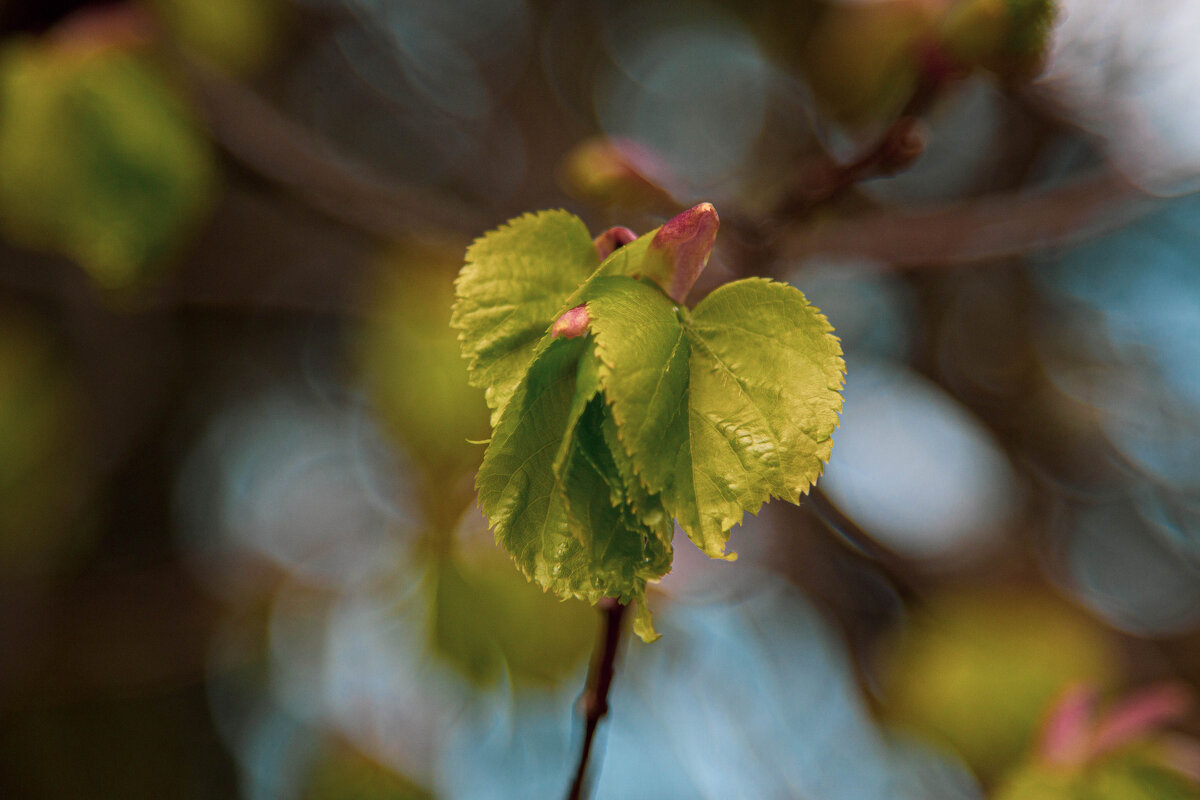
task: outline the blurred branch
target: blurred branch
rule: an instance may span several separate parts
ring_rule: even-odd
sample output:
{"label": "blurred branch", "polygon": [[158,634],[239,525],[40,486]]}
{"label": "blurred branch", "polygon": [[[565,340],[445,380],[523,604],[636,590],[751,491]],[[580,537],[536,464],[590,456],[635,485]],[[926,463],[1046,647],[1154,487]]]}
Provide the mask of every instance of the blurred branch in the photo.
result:
{"label": "blurred branch", "polygon": [[850,162],[842,163],[823,151],[800,164],[798,185],[782,198],[771,214],[771,219],[781,222],[806,220],[819,207],[836,199],[856,183],[872,178],[892,175],[904,170],[921,155],[924,147],[924,135],[916,116],[902,116],[882,135],[876,143]]}
{"label": "blurred branch", "polygon": [[1052,247],[1070,245],[1125,224],[1152,209],[1157,203],[1115,172],[1105,170],[1038,193],[1016,192],[993,195],[976,200],[912,210],[890,209],[849,218],[797,225],[781,233],[776,243],[778,257],[796,260],[818,255],[868,258],[899,268],[965,265],[988,260],[1021,255]]}
{"label": "blurred branch", "polygon": [[449,231],[481,229],[486,223],[479,211],[441,196],[388,182],[373,174],[371,169],[344,156],[305,127],[290,120],[249,89],[197,61],[177,52],[174,57],[207,121],[214,137],[232,157],[259,175],[296,193],[310,206],[343,223],[387,238],[414,231],[431,232],[436,228]]}
{"label": "blurred branch", "polygon": [[620,641],[623,619],[627,606],[612,598],[603,598],[598,605],[604,616],[602,634],[597,649],[597,656],[588,675],[588,687],[581,700],[585,717],[585,730],[578,764],[567,796],[568,800],[580,800],[583,794],[589,758],[598,722],[607,714],[609,693],[614,674],[615,660]]}

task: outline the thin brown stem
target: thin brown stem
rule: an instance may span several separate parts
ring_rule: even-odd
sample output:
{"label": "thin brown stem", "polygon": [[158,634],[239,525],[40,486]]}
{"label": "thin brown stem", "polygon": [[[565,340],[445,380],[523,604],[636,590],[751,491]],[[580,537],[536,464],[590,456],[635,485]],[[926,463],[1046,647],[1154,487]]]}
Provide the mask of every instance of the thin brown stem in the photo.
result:
{"label": "thin brown stem", "polygon": [[615,661],[620,642],[624,616],[627,606],[612,598],[603,598],[598,605],[603,615],[601,635],[597,643],[596,655],[589,672],[587,688],[580,700],[585,722],[584,735],[580,755],[571,786],[567,796],[568,800],[580,800],[584,795],[588,764],[596,730],[600,721],[608,713],[608,696],[614,676]]}
{"label": "thin brown stem", "polygon": [[451,231],[480,228],[487,220],[477,209],[453,199],[387,181],[366,165],[346,156],[309,129],[285,116],[248,88],[196,59],[175,51],[175,62],[187,81],[191,94],[204,116],[213,137],[230,156],[260,176],[295,193],[311,207],[336,220],[360,230],[387,237],[409,234],[414,231]]}

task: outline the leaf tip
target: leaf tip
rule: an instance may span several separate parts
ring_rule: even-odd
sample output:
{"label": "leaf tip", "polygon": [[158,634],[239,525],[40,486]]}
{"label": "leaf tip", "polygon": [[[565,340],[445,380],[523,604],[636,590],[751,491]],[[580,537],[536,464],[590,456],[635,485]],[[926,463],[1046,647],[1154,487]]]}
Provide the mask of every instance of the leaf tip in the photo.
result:
{"label": "leaf tip", "polygon": [[644,595],[636,599],[636,608],[632,627],[634,632],[643,642],[649,644],[662,637],[654,628],[652,615],[649,609]]}

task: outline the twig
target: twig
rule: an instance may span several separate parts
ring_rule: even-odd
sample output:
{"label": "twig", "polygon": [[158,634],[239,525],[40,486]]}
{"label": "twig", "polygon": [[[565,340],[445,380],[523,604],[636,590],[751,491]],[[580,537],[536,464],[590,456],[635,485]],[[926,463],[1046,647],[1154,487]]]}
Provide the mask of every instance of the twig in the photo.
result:
{"label": "twig", "polygon": [[1115,229],[1155,207],[1155,202],[1115,172],[1102,171],[1039,193],[1019,192],[1000,194],[944,206],[908,210],[892,209],[817,225],[798,225],[779,237],[777,256],[791,261],[815,255],[865,257],[899,268],[961,265],[1030,253],[1052,247],[1073,244],[1102,232]]}
{"label": "twig", "polygon": [[251,90],[192,58],[177,52],[173,54],[215,138],[233,158],[261,176],[298,194],[310,205],[330,217],[361,230],[390,238],[414,231],[478,229],[487,223],[478,210],[450,199],[381,179],[372,169],[341,154],[313,132],[283,115]]}
{"label": "twig", "polygon": [[593,662],[588,678],[588,687],[580,700],[585,719],[584,737],[572,784],[567,795],[568,800],[580,800],[583,796],[589,758],[598,723],[608,713],[608,695],[613,680],[615,660],[621,637],[622,625],[627,606],[612,598],[603,598],[598,605],[604,616],[601,637],[597,644],[597,659]]}

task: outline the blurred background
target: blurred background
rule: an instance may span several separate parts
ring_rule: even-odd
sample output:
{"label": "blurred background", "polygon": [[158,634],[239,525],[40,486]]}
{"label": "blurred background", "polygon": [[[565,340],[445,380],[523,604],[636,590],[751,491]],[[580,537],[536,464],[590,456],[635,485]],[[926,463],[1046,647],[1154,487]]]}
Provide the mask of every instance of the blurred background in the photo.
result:
{"label": "blurred background", "polygon": [[118,3],[0,0],[0,797],[295,800],[557,797],[566,791],[581,736],[574,712],[600,622],[594,609],[541,594],[493,543],[472,491],[488,418],[448,325],[454,276],[473,237],[524,211],[564,206],[598,232],[617,223],[645,232],[694,202],[713,201],[723,219],[716,254],[695,295],[744,274],[790,280],[830,317],[847,352],[846,406],[826,476],[798,507],[775,502],[733,532],[737,563],[711,562],[685,543],[650,601],[663,639],[651,645],[627,639],[595,761],[596,798],[971,798],[1127,800],[1200,797],[1200,425],[1200,196],[1200,3],[1193,0],[938,0],[590,3],[580,0],[154,0]]}

